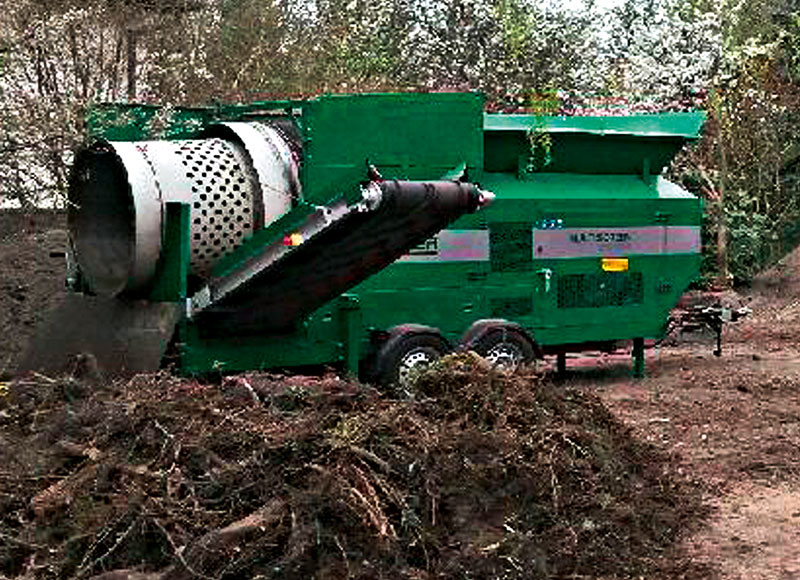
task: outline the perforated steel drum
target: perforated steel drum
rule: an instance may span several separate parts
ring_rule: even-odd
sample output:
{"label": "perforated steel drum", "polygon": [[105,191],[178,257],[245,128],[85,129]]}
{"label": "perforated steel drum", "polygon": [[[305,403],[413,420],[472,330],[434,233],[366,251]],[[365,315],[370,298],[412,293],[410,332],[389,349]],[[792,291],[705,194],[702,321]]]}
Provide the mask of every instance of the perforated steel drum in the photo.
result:
{"label": "perforated steel drum", "polygon": [[282,134],[269,126],[255,123],[228,123],[213,127],[206,138],[189,140],[124,142],[101,141],[78,153],[70,182],[68,221],[75,257],[88,287],[99,295],[114,296],[124,293],[133,294],[147,287],[153,276],[161,249],[164,202],[183,201],[191,206],[191,273],[201,277],[207,276],[218,261],[237,247],[252,233],[270,223],[290,209],[293,197],[299,193],[298,162]]}

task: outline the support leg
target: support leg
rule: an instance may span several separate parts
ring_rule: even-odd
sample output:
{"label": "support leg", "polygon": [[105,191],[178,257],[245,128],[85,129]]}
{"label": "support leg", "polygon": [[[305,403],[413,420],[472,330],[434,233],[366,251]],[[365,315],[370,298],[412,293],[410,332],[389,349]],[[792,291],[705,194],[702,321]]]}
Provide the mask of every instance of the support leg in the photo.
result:
{"label": "support leg", "polygon": [[560,351],[557,355],[557,367],[556,365],[557,374],[563,376],[566,372],[566,353]]}
{"label": "support leg", "polygon": [[643,338],[633,338],[633,376],[636,378],[642,378],[645,374],[645,363],[644,340]]}
{"label": "support leg", "polygon": [[722,331],[723,327],[721,322],[717,323],[719,324],[714,324],[712,327],[716,334],[716,348],[713,352],[713,356],[720,357],[722,354]]}
{"label": "support leg", "polygon": [[339,299],[340,319],[340,330],[342,342],[344,350],[343,356],[345,369],[348,374],[353,377],[358,377],[360,356],[360,347],[362,314],[360,308],[360,304],[357,296],[346,294]]}

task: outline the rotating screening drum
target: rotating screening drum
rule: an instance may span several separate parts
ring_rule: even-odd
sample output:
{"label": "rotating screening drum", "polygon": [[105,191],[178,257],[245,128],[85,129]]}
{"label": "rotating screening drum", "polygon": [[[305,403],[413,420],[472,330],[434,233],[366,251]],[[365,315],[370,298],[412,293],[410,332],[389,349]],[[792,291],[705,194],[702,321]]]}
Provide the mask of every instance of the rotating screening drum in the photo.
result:
{"label": "rotating screening drum", "polygon": [[290,209],[293,196],[299,195],[298,160],[283,135],[274,128],[254,123],[229,123],[212,127],[207,138],[169,141],[113,142],[101,141],[78,154],[70,183],[68,223],[76,259],[86,284],[92,292],[102,296],[135,295],[144,291],[153,277],[161,250],[164,204],[169,201],[181,201],[191,204],[191,274],[206,278],[215,264],[241,244],[248,236],[272,222]]}

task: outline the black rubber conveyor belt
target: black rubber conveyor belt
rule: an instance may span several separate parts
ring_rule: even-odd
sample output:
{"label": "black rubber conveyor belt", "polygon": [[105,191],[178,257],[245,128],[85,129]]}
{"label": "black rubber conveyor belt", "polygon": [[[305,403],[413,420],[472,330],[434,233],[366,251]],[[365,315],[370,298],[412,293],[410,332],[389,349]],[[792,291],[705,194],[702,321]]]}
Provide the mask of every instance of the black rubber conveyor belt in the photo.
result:
{"label": "black rubber conveyor belt", "polygon": [[384,181],[379,183],[383,194],[380,206],[374,211],[352,213],[330,227],[315,235],[273,266],[252,278],[197,315],[196,322],[202,336],[231,336],[283,331],[333,298],[349,290],[368,277],[384,268],[464,214],[474,212],[482,203],[482,194],[474,184],[451,181],[418,182],[413,181]]}

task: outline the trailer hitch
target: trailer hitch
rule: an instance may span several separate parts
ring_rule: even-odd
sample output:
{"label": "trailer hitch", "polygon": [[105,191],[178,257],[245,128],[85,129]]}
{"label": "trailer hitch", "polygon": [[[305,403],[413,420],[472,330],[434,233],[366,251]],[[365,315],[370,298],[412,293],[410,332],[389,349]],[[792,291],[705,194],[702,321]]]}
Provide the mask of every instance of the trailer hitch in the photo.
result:
{"label": "trailer hitch", "polygon": [[676,330],[681,333],[686,332],[694,332],[706,328],[712,330],[715,334],[715,347],[713,354],[718,357],[722,355],[722,332],[724,324],[738,321],[753,312],[749,307],[730,308],[719,305],[710,305],[698,304],[687,308],[682,308],[673,312],[669,318],[667,330],[665,337]]}

